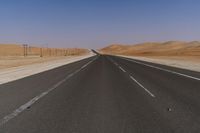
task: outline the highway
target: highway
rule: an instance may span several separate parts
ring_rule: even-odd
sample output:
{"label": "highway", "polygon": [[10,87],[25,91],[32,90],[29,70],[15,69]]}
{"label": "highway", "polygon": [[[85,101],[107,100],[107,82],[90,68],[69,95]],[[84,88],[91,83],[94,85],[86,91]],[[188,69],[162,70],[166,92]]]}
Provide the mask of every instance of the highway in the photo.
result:
{"label": "highway", "polygon": [[5,84],[0,85],[0,133],[200,133],[200,73],[182,69],[121,57],[105,55],[98,55],[93,57],[86,59],[35,75]]}

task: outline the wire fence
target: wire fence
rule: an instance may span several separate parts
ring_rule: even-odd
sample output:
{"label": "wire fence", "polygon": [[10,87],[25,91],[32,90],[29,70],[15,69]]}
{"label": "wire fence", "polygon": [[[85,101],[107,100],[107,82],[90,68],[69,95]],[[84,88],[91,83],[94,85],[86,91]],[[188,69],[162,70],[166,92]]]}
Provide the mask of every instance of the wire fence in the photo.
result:
{"label": "wire fence", "polygon": [[84,54],[88,52],[86,49],[70,48],[53,48],[37,47],[31,46],[27,44],[22,44],[24,45],[0,45],[0,56],[22,56],[26,57],[33,56],[43,57],[58,56],[67,56],[80,55]]}

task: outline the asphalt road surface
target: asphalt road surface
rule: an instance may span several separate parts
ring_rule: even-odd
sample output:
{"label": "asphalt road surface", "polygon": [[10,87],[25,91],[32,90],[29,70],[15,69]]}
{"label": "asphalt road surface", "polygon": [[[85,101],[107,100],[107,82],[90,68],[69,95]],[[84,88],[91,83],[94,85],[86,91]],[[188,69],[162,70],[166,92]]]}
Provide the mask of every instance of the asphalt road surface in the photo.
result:
{"label": "asphalt road surface", "polygon": [[6,84],[0,85],[0,133],[200,133],[200,73],[171,67],[124,58],[104,55],[100,55],[51,70]]}

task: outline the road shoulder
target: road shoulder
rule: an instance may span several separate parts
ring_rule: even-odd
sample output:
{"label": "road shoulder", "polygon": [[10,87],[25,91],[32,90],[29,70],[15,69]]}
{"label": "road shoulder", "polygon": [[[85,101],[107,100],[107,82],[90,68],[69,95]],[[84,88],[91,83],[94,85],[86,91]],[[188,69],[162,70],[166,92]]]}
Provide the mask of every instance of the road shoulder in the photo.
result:
{"label": "road shoulder", "polygon": [[182,58],[183,59],[179,58],[158,58],[144,57],[132,56],[116,55],[116,56],[128,58],[133,59],[149,62],[163,65],[179,68],[193,71],[200,72],[200,62],[198,62],[195,60],[184,59]]}

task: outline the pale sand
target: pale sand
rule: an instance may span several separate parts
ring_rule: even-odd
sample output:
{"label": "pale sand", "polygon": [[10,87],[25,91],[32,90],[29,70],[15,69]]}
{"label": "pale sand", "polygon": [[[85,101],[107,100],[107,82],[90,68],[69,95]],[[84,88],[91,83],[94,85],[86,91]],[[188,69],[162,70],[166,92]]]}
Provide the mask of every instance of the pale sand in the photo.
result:
{"label": "pale sand", "polygon": [[60,60],[62,59],[73,58],[77,56],[68,56],[52,57],[41,57],[43,58],[35,56],[34,58],[34,56],[30,57],[23,57],[17,56],[19,57],[0,57],[0,70],[9,68],[22,66],[29,65],[33,64],[44,63],[52,61]]}
{"label": "pale sand", "polygon": [[[55,59],[51,59],[44,61],[40,61],[36,63],[32,64],[31,60],[29,60],[31,63],[28,65],[24,65],[16,67],[11,67],[0,69],[0,84],[2,84],[17,80],[28,76],[36,74],[49,70],[65,65],[71,63],[94,56],[95,54],[91,52],[89,54],[80,56],[72,56],[59,59],[57,57],[56,61]],[[8,65],[10,63],[4,63]],[[18,61],[17,59],[16,64]]]}
{"label": "pale sand", "polygon": [[172,57],[162,56],[154,56],[150,57],[152,56],[147,57],[135,56],[129,56],[117,55],[120,56],[134,59],[141,60],[154,63],[161,64],[169,66],[173,66],[174,67],[186,69],[194,71],[200,72],[200,58],[198,57],[191,56],[181,57],[176,56]]}

